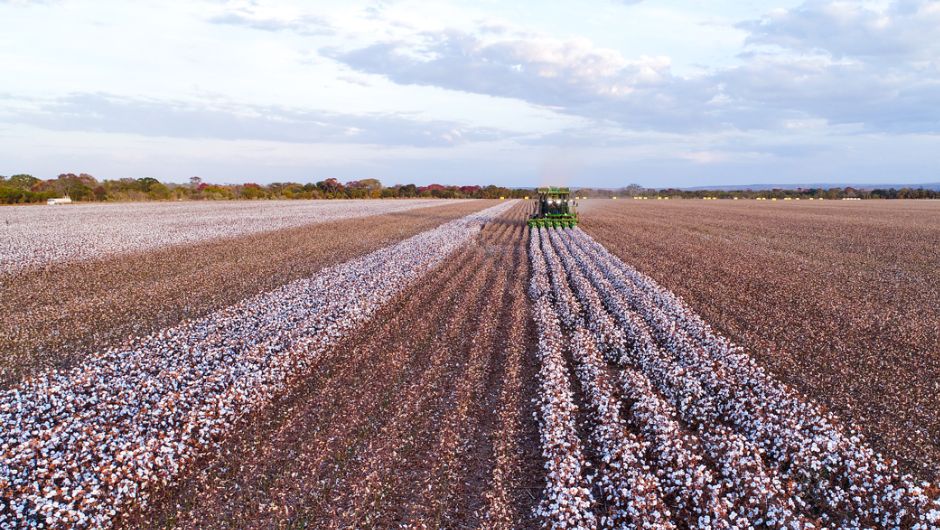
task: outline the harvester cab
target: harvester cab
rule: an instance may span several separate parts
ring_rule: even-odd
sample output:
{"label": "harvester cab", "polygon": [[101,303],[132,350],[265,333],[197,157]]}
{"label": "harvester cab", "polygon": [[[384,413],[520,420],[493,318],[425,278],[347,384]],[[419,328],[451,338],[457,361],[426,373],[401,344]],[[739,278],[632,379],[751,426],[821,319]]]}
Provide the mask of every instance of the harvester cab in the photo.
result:
{"label": "harvester cab", "polygon": [[574,228],[577,224],[576,203],[570,198],[570,192],[568,188],[549,187],[538,189],[538,199],[535,212],[528,221],[529,227]]}

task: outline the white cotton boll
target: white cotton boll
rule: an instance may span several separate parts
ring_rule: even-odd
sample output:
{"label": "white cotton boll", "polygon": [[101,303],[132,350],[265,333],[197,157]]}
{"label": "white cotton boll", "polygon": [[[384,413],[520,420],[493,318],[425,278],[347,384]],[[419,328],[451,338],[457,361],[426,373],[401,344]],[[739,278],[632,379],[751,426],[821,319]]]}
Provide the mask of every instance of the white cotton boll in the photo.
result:
{"label": "white cotton boll", "polygon": [[[443,225],[376,252],[320,272],[315,280],[301,280],[246,300],[205,317],[130,341],[131,348],[102,351],[72,370],[47,374],[0,394],[0,424],[19,426],[0,433],[0,447],[5,455],[0,467],[0,483],[31,484],[30,489],[50,499],[60,496],[52,484],[60,475],[51,468],[69,468],[76,487],[61,489],[62,503],[17,504],[17,522],[35,520],[38,512],[63,521],[73,514],[67,503],[80,497],[85,517],[104,527],[126,505],[148,496],[147,489],[151,484],[164,484],[181,473],[200,451],[213,451],[219,439],[231,430],[238,415],[263,408],[297,366],[309,365],[330,344],[320,336],[343,337],[367,319],[387,301],[473,236],[473,230],[512,206],[508,202]],[[74,462],[100,462],[94,470]],[[317,342],[302,340],[308,335],[317,337]]]}
{"label": "white cotton boll", "polygon": [[[22,208],[17,213],[17,222],[6,227],[5,236],[8,241],[4,253],[0,255],[0,270],[18,270],[31,266],[95,258],[120,252],[137,251],[306,225],[410,210],[437,204],[434,199],[414,199],[406,201],[378,201],[368,200],[346,201],[278,201],[277,208],[253,203],[212,201],[180,204],[158,203],[92,204],[74,204],[63,210],[40,208]],[[466,223],[478,229],[479,217]]]}
{"label": "white cotton boll", "polygon": [[[861,528],[859,517],[870,521],[869,525],[890,527],[925,518],[931,503],[914,495],[897,495],[902,491],[912,492],[910,478],[898,475],[895,463],[881,460],[857,436],[840,432],[832,418],[770,378],[743,350],[718,335],[679,299],[617,259],[578,229],[547,233],[553,243],[542,255],[534,237],[530,249],[534,274],[563,268],[579,308],[571,309],[572,298],[556,281],[531,290],[534,296],[553,295],[560,305],[558,314],[566,326],[578,326],[578,312],[600,345],[607,348],[611,316],[616,320],[612,327],[622,329],[636,348],[610,347],[610,360],[626,365],[639,365],[702,438],[703,450],[717,460],[722,479],[715,487],[731,488],[733,501],[776,499],[762,516],[752,508],[729,512],[733,521],[741,515],[794,528],[817,527],[797,514],[823,509],[822,520],[832,527]],[[796,495],[783,492],[778,477],[759,474],[764,460],[788,463]],[[706,435],[717,421],[727,421],[744,437],[729,446],[720,435],[713,439]],[[687,488],[701,475],[681,472],[658,474]],[[825,512],[830,509],[837,513],[854,510],[858,515],[836,522]],[[808,479],[824,471],[830,478],[814,482]],[[845,483],[863,485],[864,491],[852,486],[846,492],[841,489]],[[649,414],[634,413],[635,418],[649,418]],[[885,494],[875,495],[876,488]]]}

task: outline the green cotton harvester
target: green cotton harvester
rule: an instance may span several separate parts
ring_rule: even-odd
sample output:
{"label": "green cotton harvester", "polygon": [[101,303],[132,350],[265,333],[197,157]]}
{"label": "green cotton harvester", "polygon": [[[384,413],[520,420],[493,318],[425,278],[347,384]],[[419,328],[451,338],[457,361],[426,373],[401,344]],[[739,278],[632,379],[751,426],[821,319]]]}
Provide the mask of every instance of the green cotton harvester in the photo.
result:
{"label": "green cotton harvester", "polygon": [[574,228],[577,224],[578,219],[575,209],[575,202],[571,199],[569,188],[548,187],[546,188],[538,188],[538,199],[536,211],[528,221],[529,227]]}

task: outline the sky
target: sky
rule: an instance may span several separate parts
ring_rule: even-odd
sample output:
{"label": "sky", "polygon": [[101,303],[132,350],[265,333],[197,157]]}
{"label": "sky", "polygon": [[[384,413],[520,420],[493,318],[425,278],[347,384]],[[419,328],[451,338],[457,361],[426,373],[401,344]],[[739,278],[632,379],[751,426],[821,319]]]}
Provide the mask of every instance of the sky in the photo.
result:
{"label": "sky", "polygon": [[385,183],[616,186],[634,183],[654,187],[781,183],[923,183],[940,181],[940,0],[854,1],[677,0],[487,1],[159,1],[0,1],[0,174],[30,173],[45,179],[64,172],[86,172],[100,178],[145,177],[181,182],[192,176],[223,183],[378,178]]}

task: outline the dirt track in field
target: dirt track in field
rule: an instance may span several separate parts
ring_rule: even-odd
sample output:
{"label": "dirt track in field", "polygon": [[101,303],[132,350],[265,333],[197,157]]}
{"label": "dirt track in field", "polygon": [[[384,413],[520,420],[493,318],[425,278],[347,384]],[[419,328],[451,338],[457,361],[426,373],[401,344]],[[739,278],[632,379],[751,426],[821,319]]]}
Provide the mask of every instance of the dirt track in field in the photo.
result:
{"label": "dirt track in field", "polygon": [[770,203],[718,201],[588,201],[582,206],[582,228],[619,257],[684,298],[707,321],[751,353],[778,377],[861,429],[872,446],[920,477],[935,480],[940,476],[940,319],[940,205],[935,201],[867,201],[860,203]]}
{"label": "dirt track in field", "polygon": [[325,267],[344,262],[491,205],[496,201],[475,201],[288,229],[81,262],[55,265],[0,276],[0,388],[33,374],[71,365],[88,353],[119,344],[131,335],[142,335],[174,325],[183,320],[196,318],[261,292],[268,291],[299,278],[312,276]]}
{"label": "dirt track in field", "polygon": [[525,205],[518,206],[502,221],[489,224],[476,240],[375,316],[358,337],[345,343],[312,373],[307,383],[259,416],[245,420],[241,433],[226,443],[221,457],[203,465],[132,524],[147,522],[153,527],[176,526],[185,528],[270,527],[338,528],[343,527],[387,527],[419,522],[431,527],[475,527],[485,522],[495,528],[527,527],[543,481],[538,448],[538,428],[533,417],[535,388],[534,336],[526,296],[528,261],[526,250]]}

